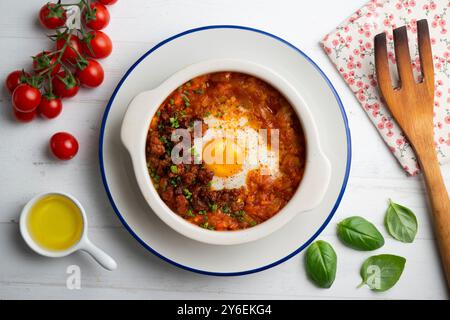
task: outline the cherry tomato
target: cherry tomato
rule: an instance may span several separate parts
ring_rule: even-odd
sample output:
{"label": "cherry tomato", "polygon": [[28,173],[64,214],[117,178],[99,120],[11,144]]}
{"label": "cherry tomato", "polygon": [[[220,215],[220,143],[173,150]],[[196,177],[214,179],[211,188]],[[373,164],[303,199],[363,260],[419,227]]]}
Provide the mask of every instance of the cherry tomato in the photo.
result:
{"label": "cherry tomato", "polygon": [[69,74],[64,71],[62,71],[55,76],[52,81],[53,90],[56,95],[62,98],[69,98],[75,96],[78,92],[80,84],[79,80],[71,74]]}
{"label": "cherry tomato", "polygon": [[41,100],[41,102],[38,108],[38,109],[40,113],[44,118],[51,119],[55,118],[61,113],[63,104],[61,99],[53,95],[44,95]]}
{"label": "cherry tomato", "polygon": [[[75,63],[78,57],[83,54],[82,45],[82,44],[79,38],[75,35],[70,35],[69,42],[69,43],[64,52],[62,56],[62,60],[65,61],[72,62],[70,63]],[[64,46],[66,44],[68,35],[66,34],[57,39],[56,44],[56,48],[57,50],[61,50]],[[76,53],[78,52],[79,54]]]}
{"label": "cherry tomato", "polygon": [[50,142],[50,148],[55,157],[61,160],[69,160],[73,158],[77,154],[79,146],[76,138],[72,135],[66,132],[58,132],[51,137]]}
{"label": "cherry tomato", "polygon": [[112,5],[116,3],[118,1],[116,0],[99,0],[99,2],[105,5]]}
{"label": "cherry tomato", "polygon": [[58,54],[54,53],[51,53],[47,51],[44,51],[33,57],[33,70],[37,73],[39,73],[48,69],[52,67],[51,75],[53,76],[57,73],[58,73],[61,67],[61,65],[57,62],[58,58]]}
{"label": "cherry tomato", "polygon": [[101,64],[90,58],[86,59],[87,64],[77,71],[76,75],[82,85],[89,87],[97,87],[103,82],[104,78],[104,72]]}
{"label": "cherry tomato", "polygon": [[36,117],[37,113],[37,111],[35,110],[31,112],[21,112],[13,108],[13,112],[15,119],[21,122],[30,122]]}
{"label": "cherry tomato", "polygon": [[18,70],[11,72],[7,77],[5,81],[5,85],[9,92],[12,94],[17,87],[25,81],[25,78],[29,76],[29,74],[25,72]]}
{"label": "cherry tomato", "polygon": [[45,4],[40,10],[39,15],[39,20],[43,26],[49,29],[55,29],[64,26],[67,20],[66,10],[60,4],[50,3]]}
{"label": "cherry tomato", "polygon": [[14,91],[12,97],[12,102],[13,106],[17,111],[24,112],[32,112],[36,110],[40,103],[41,99],[41,94],[38,89],[33,87],[28,84],[20,84]]}
{"label": "cherry tomato", "polygon": [[87,27],[88,27],[94,30],[100,30],[106,27],[109,23],[110,19],[110,15],[108,10],[102,3],[94,2],[96,3],[91,3],[89,8],[85,8],[83,12],[83,19]]}
{"label": "cherry tomato", "polygon": [[83,48],[85,53],[89,56],[94,58],[99,59],[105,58],[111,54],[112,50],[112,42],[110,38],[104,32],[100,31],[90,31],[85,37],[83,41]]}

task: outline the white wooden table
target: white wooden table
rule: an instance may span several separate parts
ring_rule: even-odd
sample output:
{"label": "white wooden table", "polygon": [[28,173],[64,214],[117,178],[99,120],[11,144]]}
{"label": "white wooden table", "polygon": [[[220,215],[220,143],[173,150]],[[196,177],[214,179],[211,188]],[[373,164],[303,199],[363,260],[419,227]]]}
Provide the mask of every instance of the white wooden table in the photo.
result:
{"label": "white wooden table", "polygon": [[[106,31],[114,41],[114,52],[104,63],[107,78],[103,86],[95,90],[84,90],[74,99],[66,102],[62,115],[54,121],[37,120],[30,124],[19,124],[12,119],[9,95],[2,89],[0,100],[0,298],[132,299],[161,299],[165,298],[194,299],[322,299],[446,299],[446,289],[431,229],[421,177],[407,178],[384,144],[360,107],[318,45],[320,38],[368,0],[346,1],[323,0],[317,1],[225,0],[120,0],[111,10],[112,20]],[[303,253],[272,269],[248,276],[225,278],[199,275],[173,267],[149,253],[123,228],[108,202],[100,177],[97,152],[100,122],[106,104],[116,84],[131,64],[155,44],[172,35],[190,28],[212,24],[234,24],[255,27],[275,34],[291,42],[312,57],[330,78],[342,98],[351,125],[353,148],[352,171],[345,196],[333,220],[320,237],[334,245],[339,261],[337,279],[330,290],[318,289],[307,280],[303,266]],[[72,193],[83,203],[88,212],[91,238],[116,258],[120,268],[114,272],[105,271],[82,252],[63,259],[47,259],[32,253],[20,238],[18,227],[18,215],[24,203],[37,193],[56,190]],[[362,215],[375,223],[386,237],[386,244],[379,252],[399,254],[407,258],[406,268],[400,282],[389,292],[377,295],[366,288],[355,289],[360,282],[359,269],[363,260],[371,254],[358,252],[345,247],[336,239],[335,228],[338,221],[350,215]],[[37,24],[37,11],[47,1],[25,0],[20,1],[4,0],[0,2],[0,75],[3,80],[9,71],[29,66],[31,56],[52,45]],[[403,244],[390,238],[383,227],[383,219],[389,198],[408,206],[416,213],[421,227],[414,244]],[[81,149],[77,157],[66,163],[54,160],[46,148],[50,135],[61,130],[72,132],[78,137]],[[73,264],[81,267],[81,290],[66,289],[66,268]],[[444,169],[446,180],[450,184],[450,167]]]}

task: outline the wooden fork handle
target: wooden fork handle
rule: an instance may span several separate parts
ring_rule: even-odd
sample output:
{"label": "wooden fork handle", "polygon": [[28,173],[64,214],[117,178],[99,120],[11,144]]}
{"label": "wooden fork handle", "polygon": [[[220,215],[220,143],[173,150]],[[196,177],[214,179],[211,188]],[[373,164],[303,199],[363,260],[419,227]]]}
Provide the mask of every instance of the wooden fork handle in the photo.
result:
{"label": "wooden fork handle", "polygon": [[436,153],[432,144],[427,144],[427,146],[421,150],[416,148],[416,153],[418,157],[423,173],[431,206],[436,239],[437,241],[444,270],[447,281],[448,288],[450,289],[450,203],[447,190],[442,176]]}

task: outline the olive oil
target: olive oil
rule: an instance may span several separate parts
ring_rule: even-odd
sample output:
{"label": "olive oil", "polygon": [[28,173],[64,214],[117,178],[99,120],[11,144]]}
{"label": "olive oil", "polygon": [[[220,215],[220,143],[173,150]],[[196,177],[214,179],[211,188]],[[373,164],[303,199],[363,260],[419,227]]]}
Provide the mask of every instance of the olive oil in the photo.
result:
{"label": "olive oil", "polygon": [[29,232],[35,242],[44,249],[55,251],[63,251],[70,248],[78,242],[82,235],[84,226],[82,214],[79,207],[70,199],[62,195],[52,194],[44,197],[39,200],[33,205],[29,214],[27,223]]}

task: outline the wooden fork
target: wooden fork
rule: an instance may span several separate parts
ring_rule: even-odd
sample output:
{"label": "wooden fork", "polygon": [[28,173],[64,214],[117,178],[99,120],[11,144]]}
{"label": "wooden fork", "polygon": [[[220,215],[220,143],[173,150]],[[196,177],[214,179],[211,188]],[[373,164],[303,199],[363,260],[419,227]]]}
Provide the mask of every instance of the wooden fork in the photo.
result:
{"label": "wooden fork", "polygon": [[427,20],[417,21],[419,49],[423,80],[417,84],[413,75],[406,26],[394,30],[395,53],[400,81],[398,88],[394,88],[390,76],[387,53],[386,36],[385,32],[375,37],[375,58],[378,83],[382,96],[393,116],[402,129],[416,153],[424,177],[431,206],[435,232],[448,287],[450,289],[450,203],[448,195],[440,169],[435,148],[433,125],[434,89],[434,73],[432,52],[428,25]]}

